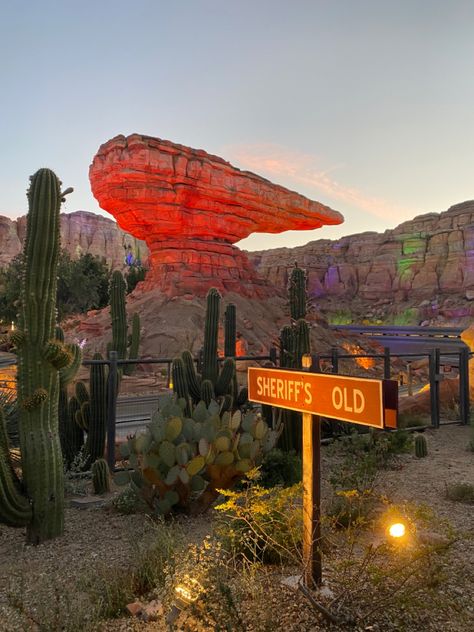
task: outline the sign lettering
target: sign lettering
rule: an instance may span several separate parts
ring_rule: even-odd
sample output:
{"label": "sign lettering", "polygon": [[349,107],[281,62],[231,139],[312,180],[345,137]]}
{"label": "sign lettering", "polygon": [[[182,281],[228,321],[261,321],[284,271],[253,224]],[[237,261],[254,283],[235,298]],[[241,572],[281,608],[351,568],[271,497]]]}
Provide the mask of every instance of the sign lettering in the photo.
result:
{"label": "sign lettering", "polygon": [[256,402],[306,413],[310,413],[383,429],[385,416],[382,380],[359,378],[345,376],[273,369],[248,368],[249,400]]}

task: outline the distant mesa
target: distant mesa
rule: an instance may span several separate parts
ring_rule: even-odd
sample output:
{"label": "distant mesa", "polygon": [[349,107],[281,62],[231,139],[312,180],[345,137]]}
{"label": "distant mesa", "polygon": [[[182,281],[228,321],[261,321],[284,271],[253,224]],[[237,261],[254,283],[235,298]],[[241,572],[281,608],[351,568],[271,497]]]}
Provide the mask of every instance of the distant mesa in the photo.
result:
{"label": "distant mesa", "polygon": [[151,269],[145,281],[147,289],[158,288],[169,295],[204,295],[212,285],[224,292],[234,291],[246,296],[266,297],[274,291],[268,282],[259,278],[246,255],[233,244],[255,232],[278,233],[288,230],[306,230],[318,228],[325,224],[340,224],[343,220],[342,214],[250,172],[240,170],[222,159],[205,152],[152,137],[134,134],[127,137],[120,135],[102,145],[94,158],[89,172],[92,191],[102,208],[113,215],[122,229],[145,241],[150,252]]}

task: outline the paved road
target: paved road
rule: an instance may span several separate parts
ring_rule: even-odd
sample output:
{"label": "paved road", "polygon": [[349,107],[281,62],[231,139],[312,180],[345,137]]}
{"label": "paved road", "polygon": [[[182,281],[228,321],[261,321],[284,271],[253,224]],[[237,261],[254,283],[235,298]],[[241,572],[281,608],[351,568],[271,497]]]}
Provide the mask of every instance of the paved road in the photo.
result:
{"label": "paved road", "polygon": [[117,402],[116,423],[116,434],[117,438],[124,437],[129,434],[133,434],[139,430],[144,428],[151,420],[152,415],[158,406],[158,393],[157,395],[137,396],[129,397],[125,396],[119,397]]}

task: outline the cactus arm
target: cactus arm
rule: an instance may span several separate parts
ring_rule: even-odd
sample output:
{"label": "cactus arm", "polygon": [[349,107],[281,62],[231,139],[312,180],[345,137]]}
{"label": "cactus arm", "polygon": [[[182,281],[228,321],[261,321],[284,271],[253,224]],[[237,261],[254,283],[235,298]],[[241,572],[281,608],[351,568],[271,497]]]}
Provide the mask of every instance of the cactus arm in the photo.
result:
{"label": "cactus arm", "polygon": [[201,398],[201,393],[200,384],[196,370],[193,358],[189,351],[184,351],[181,356],[184,364],[185,374],[186,379],[188,386],[189,392],[193,400],[193,402],[197,404]]}
{"label": "cactus arm", "polygon": [[[107,383],[104,364],[93,364],[90,368],[90,398],[89,407],[90,417],[88,427],[88,434],[86,444],[86,449],[88,456],[84,469],[89,469],[95,461],[103,457],[105,449],[107,409]],[[93,360],[103,360],[102,354],[97,353],[93,355]]]}
{"label": "cactus arm", "polygon": [[[138,313],[134,313],[132,319],[132,329],[130,346],[129,353],[129,359],[137,359],[139,350],[140,338],[140,318]],[[130,364],[124,366],[124,375],[132,375],[137,365]]]}
{"label": "cactus arm", "polygon": [[216,288],[211,288],[208,293],[207,298],[207,305],[204,336],[204,358],[202,376],[203,380],[209,379],[215,385],[218,373],[218,334],[219,312],[221,296]]}
{"label": "cactus arm", "polygon": [[231,303],[226,307],[224,322],[224,351],[225,357],[235,357],[236,353],[236,308],[235,304]]}
{"label": "cactus arm", "polygon": [[22,527],[28,524],[32,518],[32,508],[30,503],[26,497],[21,493],[20,483],[12,466],[9,454],[9,444],[3,411],[0,407],[0,521],[10,526],[17,527]]}
{"label": "cactus arm", "polygon": [[118,359],[123,359],[126,357],[127,339],[127,327],[125,302],[126,284],[120,271],[116,270],[112,274],[110,285],[111,319],[112,323],[112,344],[113,350],[117,351]]}
{"label": "cactus arm", "polygon": [[295,264],[290,276],[288,287],[289,302],[290,308],[291,320],[296,321],[305,317],[307,309],[306,286],[306,275],[304,270],[300,268]]}
{"label": "cactus arm", "polygon": [[215,387],[215,391],[216,395],[225,395],[231,392],[232,384],[232,380],[235,374],[236,369],[235,360],[229,357],[224,361],[220,375],[216,382]]}

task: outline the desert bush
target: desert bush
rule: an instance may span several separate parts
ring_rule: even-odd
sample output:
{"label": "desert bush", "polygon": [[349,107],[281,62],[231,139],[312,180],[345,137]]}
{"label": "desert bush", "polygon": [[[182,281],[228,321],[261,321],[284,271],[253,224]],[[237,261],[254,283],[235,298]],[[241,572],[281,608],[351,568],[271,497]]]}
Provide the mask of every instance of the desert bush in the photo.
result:
{"label": "desert bush", "polygon": [[[384,498],[384,510],[372,519],[355,520],[344,530],[337,529],[337,518],[326,518],[324,529],[327,549],[327,563],[331,570],[330,587],[334,595],[327,605],[343,621],[355,624],[368,623],[388,617],[391,624],[398,617],[415,616],[422,603],[424,612],[430,602],[440,608],[441,600],[437,588],[444,579],[444,556],[456,538],[449,525],[443,522],[427,507],[407,504],[394,505]],[[402,521],[406,526],[406,535],[399,539],[390,538],[387,534],[389,524]],[[431,538],[425,537],[425,533],[431,533]]]}
{"label": "desert bush", "polygon": [[405,413],[400,413],[398,416],[398,426],[400,429],[411,428],[426,426],[431,426],[431,419],[429,415],[420,413],[412,412],[407,412]]}
{"label": "desert bush", "polygon": [[258,477],[258,471],[249,475],[249,484],[241,491],[221,490],[226,500],[215,507],[217,514],[215,526],[216,533],[223,543],[224,548],[233,557],[243,557],[252,561],[259,560],[268,563],[294,562],[300,558],[299,552],[302,536],[302,484],[297,484],[287,488],[278,487],[267,489],[261,486],[253,477]]}
{"label": "desert bush", "polygon": [[270,488],[277,486],[287,487],[292,486],[301,481],[302,475],[302,458],[294,452],[286,452],[279,449],[274,449],[264,455],[262,463],[259,469],[259,477],[258,482],[261,487]]}
{"label": "desert bush", "polygon": [[335,490],[355,490],[362,492],[373,489],[377,476],[378,470],[392,467],[397,461],[397,455],[411,450],[413,438],[410,434],[402,430],[398,430],[394,432],[375,431],[371,429],[370,433],[362,434],[355,433],[340,438],[329,448],[333,455],[338,458],[339,462],[330,477],[330,482]]}
{"label": "desert bush", "polygon": [[450,500],[467,504],[474,504],[474,485],[469,483],[460,482],[457,482],[446,485],[445,491],[446,497]]}

